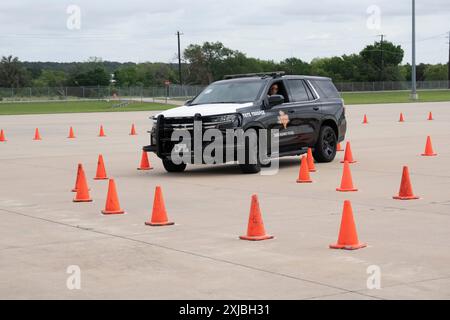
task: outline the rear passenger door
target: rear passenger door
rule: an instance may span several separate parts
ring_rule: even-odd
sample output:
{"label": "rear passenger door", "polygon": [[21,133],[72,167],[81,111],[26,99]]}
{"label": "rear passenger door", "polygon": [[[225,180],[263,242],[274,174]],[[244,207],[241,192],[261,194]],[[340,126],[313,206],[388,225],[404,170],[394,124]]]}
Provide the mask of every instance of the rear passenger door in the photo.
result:
{"label": "rear passenger door", "polygon": [[286,82],[290,96],[290,100],[294,107],[295,111],[292,121],[295,121],[296,133],[296,144],[298,148],[301,148],[311,146],[315,143],[316,135],[319,129],[321,116],[321,108],[320,103],[316,101],[316,97],[306,82],[301,79],[288,79]]}

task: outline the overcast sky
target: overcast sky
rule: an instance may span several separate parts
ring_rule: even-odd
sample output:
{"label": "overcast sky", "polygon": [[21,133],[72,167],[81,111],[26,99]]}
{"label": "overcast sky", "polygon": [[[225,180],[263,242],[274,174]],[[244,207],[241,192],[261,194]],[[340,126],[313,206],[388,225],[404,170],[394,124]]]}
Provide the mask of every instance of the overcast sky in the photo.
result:
{"label": "overcast sky", "polygon": [[[278,61],[293,56],[309,62],[316,57],[325,57],[359,52],[366,45],[374,42],[379,34],[387,34],[387,40],[402,45],[406,52],[404,63],[411,60],[411,0],[323,0],[319,1],[303,0],[232,0],[222,1],[200,0],[181,1],[173,0],[130,0],[124,1],[88,0],[0,0],[0,55],[14,55],[26,61],[84,61],[94,55],[105,60],[143,62],[147,61],[176,62],[177,45],[175,34],[177,30],[183,31],[182,48],[192,43],[200,44],[206,41],[220,41],[230,48],[239,50],[252,57]],[[417,62],[434,63],[446,63],[448,59],[448,40],[446,36],[450,30],[450,0],[416,0],[417,6]],[[76,5],[80,10],[80,24],[78,24],[77,11],[68,10],[70,5]]]}

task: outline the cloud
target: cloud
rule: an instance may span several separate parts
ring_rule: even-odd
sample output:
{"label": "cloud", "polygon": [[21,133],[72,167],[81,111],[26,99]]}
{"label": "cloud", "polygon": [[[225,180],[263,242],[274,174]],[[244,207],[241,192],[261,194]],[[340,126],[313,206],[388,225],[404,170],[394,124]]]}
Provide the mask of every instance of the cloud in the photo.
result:
{"label": "cloud", "polygon": [[[177,50],[175,32],[180,29],[183,33],[182,46],[207,41],[220,41],[230,48],[239,50],[257,58],[280,60],[294,55],[308,62],[316,57],[347,54],[358,52],[366,45],[378,39],[377,34],[386,34],[388,40],[401,44],[406,51],[405,62],[410,60],[411,34],[411,1],[365,0],[323,1],[289,0],[266,1],[256,0],[238,0],[218,1],[194,0],[189,1],[173,0],[129,0],[125,2],[115,2],[103,0],[23,0],[0,3],[0,55],[13,54],[24,60],[82,61],[91,56],[99,56],[106,60],[129,61],[173,61]],[[419,40],[442,34],[450,29],[450,2],[446,0],[417,1],[417,27]],[[418,61],[423,62],[446,62],[448,53],[446,49],[444,36],[418,42]],[[78,5],[81,10],[81,30],[67,30],[66,23],[68,16],[65,9],[72,4]],[[367,29],[367,7],[377,5],[381,9],[380,29]]]}

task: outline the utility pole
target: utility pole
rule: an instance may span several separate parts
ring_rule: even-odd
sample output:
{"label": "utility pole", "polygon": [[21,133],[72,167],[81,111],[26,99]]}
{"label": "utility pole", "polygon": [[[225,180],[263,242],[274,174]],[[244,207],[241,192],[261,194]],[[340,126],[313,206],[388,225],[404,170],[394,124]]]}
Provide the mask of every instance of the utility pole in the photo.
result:
{"label": "utility pole", "polygon": [[384,71],[384,49],[383,51],[384,38],[387,36],[383,34],[379,34],[381,35],[377,35],[380,37],[381,55],[381,63],[380,78],[380,82],[383,81]]}
{"label": "utility pole", "polygon": [[181,87],[183,85],[182,80],[182,72],[181,55],[181,49],[180,40],[180,36],[184,34],[179,31],[177,31],[178,47],[178,63],[179,81]]}
{"label": "utility pole", "polygon": [[417,88],[416,77],[416,13],[415,0],[412,0],[412,86],[411,99],[414,100],[418,100]]}

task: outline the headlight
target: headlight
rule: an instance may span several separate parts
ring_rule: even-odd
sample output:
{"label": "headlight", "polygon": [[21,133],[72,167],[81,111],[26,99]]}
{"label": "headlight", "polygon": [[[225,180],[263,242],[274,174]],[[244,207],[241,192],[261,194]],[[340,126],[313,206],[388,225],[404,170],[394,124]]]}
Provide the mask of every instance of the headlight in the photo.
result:
{"label": "headlight", "polygon": [[216,116],[210,117],[207,122],[212,124],[223,125],[228,125],[239,126],[241,121],[240,120],[240,116],[237,114],[229,114],[231,115],[226,115]]}

